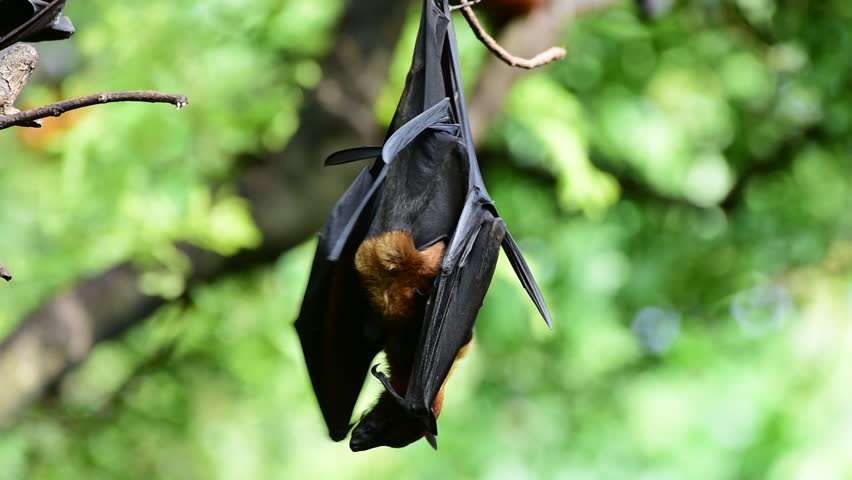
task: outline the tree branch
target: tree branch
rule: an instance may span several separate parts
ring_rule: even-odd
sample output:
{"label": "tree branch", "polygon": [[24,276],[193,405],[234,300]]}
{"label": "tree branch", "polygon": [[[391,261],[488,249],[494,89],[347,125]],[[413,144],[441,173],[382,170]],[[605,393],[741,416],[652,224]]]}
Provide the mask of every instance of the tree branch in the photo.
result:
{"label": "tree branch", "polygon": [[[527,16],[511,22],[500,36],[500,42],[508,51],[519,52],[523,55],[531,55],[535,52],[541,52],[553,45],[560,43],[572,18],[598,11],[622,2],[624,0],[551,0]],[[520,69],[506,68],[504,60],[492,56],[479,73],[481,78],[469,99],[468,111],[474,138],[481,138],[489,122],[501,111],[506,93],[524,72]]]}
{"label": "tree branch", "polygon": [[36,120],[51,116],[57,117],[69,111],[99,104],[125,102],[168,103],[175,105],[179,110],[188,104],[188,98],[184,95],[167,94],[154,91],[122,91],[120,92],[99,93],[62,101],[38,108],[7,115],[0,116],[0,130],[15,126],[31,123]]}
{"label": "tree branch", "polygon": [[501,60],[510,66],[525,69],[534,69],[560,59],[564,58],[567,53],[565,49],[561,47],[551,47],[541,52],[529,59],[516,56],[511,54],[496,41],[491,35],[487,33],[470,6],[464,5],[461,9],[464,16],[477,38],[484,44]]}

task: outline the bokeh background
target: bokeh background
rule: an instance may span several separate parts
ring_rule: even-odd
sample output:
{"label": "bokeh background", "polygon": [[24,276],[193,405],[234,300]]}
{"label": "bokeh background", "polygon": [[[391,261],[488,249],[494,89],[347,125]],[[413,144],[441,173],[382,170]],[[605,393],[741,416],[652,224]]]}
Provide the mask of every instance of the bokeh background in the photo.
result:
{"label": "bokeh background", "polygon": [[[0,287],[0,337],[20,330],[61,292],[75,292],[85,278],[103,278],[119,261],[134,268],[134,289],[158,300],[157,307],[108,327],[46,380],[32,371],[33,359],[0,343],[0,479],[468,478],[649,479],[852,479],[852,66],[852,4],[846,0],[709,0],[677,2],[655,19],[644,20],[632,2],[608,2],[565,16],[557,39],[570,50],[566,61],[516,76],[494,94],[489,55],[459,16],[456,20],[468,96],[488,111],[476,126],[486,184],[545,291],[557,325],[549,332],[503,259],[478,320],[474,351],[459,365],[448,387],[437,454],[423,441],[402,450],[380,449],[357,455],[327,439],[292,325],[299,307],[315,245],[314,235],[345,181],[319,186],[285,173],[296,163],[318,165],[333,149],[319,137],[299,158],[281,157],[281,177],[268,176],[264,188],[281,189],[300,182],[325,193],[325,204],[293,193],[261,222],[252,212],[252,182],[240,182],[243,174],[271,162],[312,121],[319,104],[347,118],[349,89],[375,90],[367,116],[327,134],[375,143],[392,114],[409,64],[420,6],[359,2],[369,11],[356,29],[341,19],[351,5],[343,0],[208,0],[203,2],[70,0],[66,11],[79,30],[70,41],[38,45],[43,65],[18,104],[24,108],[101,90],[154,89],[188,94],[191,106],[178,112],[163,105],[115,104],[78,111],[34,128],[0,131],[0,259],[16,277]],[[194,261],[173,242],[185,240],[230,260],[238,251],[264,252],[197,280],[188,273]],[[384,51],[358,69],[329,70],[325,59],[343,51],[353,63]],[[522,27],[533,17],[513,19],[504,30],[518,43],[538,33]],[[104,319],[124,300],[105,292],[98,300]],[[48,330],[41,348],[60,347],[67,332]],[[359,408],[368,407],[380,386],[370,377]],[[268,238],[278,217],[288,230],[286,242]],[[19,379],[39,379],[36,394],[21,395]],[[371,29],[383,40],[358,50]],[[316,173],[340,178],[340,170]]]}

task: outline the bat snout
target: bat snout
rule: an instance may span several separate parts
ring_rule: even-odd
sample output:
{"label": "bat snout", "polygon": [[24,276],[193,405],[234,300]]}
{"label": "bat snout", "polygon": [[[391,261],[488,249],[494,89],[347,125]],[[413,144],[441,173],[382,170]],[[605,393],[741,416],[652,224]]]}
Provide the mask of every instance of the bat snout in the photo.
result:
{"label": "bat snout", "polygon": [[356,428],[353,432],[350,441],[350,449],[355,452],[365,451],[379,446],[374,440],[373,428],[365,427],[363,428]]}
{"label": "bat snout", "polygon": [[389,395],[385,394],[380,399],[376,406],[362,418],[353,431],[350,441],[350,450],[358,452],[381,446],[396,448],[402,448],[430,434],[420,419],[411,415],[405,408]]}

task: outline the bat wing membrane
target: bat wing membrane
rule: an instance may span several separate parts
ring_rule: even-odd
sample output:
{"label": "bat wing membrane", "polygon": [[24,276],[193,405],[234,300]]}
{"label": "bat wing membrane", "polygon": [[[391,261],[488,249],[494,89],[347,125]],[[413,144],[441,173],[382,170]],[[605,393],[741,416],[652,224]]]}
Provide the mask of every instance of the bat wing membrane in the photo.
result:
{"label": "bat wing membrane", "polygon": [[534,277],[524,259],[519,247],[509,232],[507,231],[502,243],[503,249],[507,256],[517,276],[526,291],[535,304],[540,314],[547,324],[549,328],[553,329],[552,318],[541,292]]}
{"label": "bat wing membrane", "polygon": [[[387,140],[382,147],[362,147],[339,152],[326,159],[326,166],[378,157],[373,166],[365,168],[335,207],[321,235],[300,316],[296,323],[313,386],[332,439],[340,440],[349,432],[352,412],[372,359],[384,344],[382,321],[372,310],[354,268],[354,252],[367,236],[391,230],[398,218],[423,213],[416,224],[409,221],[418,249],[441,239],[450,241],[428,300],[414,362],[404,397],[395,391],[386,375],[374,369],[373,373],[408,412],[421,420],[431,435],[438,435],[433,403],[462,347],[470,341],[475,321],[491,281],[502,245],[519,279],[549,326],[552,320],[541,293],[519,249],[497,213],[483,183],[474,151],[459,69],[455,35],[446,0],[425,0],[413,61]],[[404,210],[399,216],[393,208],[419,196],[391,192],[396,188],[412,186],[398,180],[403,177],[418,187],[410,190],[425,192],[431,177],[439,177],[448,184],[428,191],[426,208]],[[400,178],[397,173],[403,165],[393,163],[415,162],[422,170],[443,165],[426,175],[410,166]],[[435,161],[451,154],[453,162]],[[453,229],[444,224],[457,219]]]}
{"label": "bat wing membrane", "polygon": [[373,371],[385,386],[409,412],[422,419],[430,433],[437,435],[436,419],[432,409],[433,402],[461,349],[471,338],[474,324],[494,272],[506,229],[502,220],[494,215],[477,190],[472,190],[469,195],[455,232],[442,264],[442,268],[427,306],[420,345],[405,396],[401,396],[395,392],[384,374]]}
{"label": "bat wing membrane", "polygon": [[415,146],[410,144],[433,126],[440,133],[446,134],[444,126],[449,118],[449,100],[445,99],[406,123],[391,136],[379,152],[379,147],[362,147],[341,151],[329,157],[325,164],[332,165],[371,158],[381,153],[379,161],[363,170],[335,206],[321,234],[300,314],[295,323],[314,390],[332,439],[339,440],[345,437],[351,427],[350,421],[354,407],[373,358],[383,346],[381,321],[368,304],[367,294],[361,285],[354,267],[354,255],[358,246],[364,239],[373,215],[371,206],[385,185],[389,165],[402,150]]}
{"label": "bat wing membrane", "polygon": [[[370,168],[366,168],[337,203],[321,233],[300,314],[295,323],[314,390],[331,438],[337,441],[344,438],[351,427],[350,421],[355,403],[361,390],[372,360],[381,348],[381,328],[369,305],[354,268],[354,253],[364,236],[370,215],[365,215],[372,196],[380,186],[384,170],[377,174]],[[334,260],[329,258],[331,252],[338,245],[340,250]]]}

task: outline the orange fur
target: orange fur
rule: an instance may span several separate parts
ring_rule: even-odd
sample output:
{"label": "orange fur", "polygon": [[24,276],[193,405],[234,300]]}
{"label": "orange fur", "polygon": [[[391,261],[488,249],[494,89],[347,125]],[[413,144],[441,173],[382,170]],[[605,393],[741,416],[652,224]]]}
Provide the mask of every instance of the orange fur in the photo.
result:
{"label": "orange fur", "polygon": [[458,363],[458,361],[468,354],[473,344],[473,339],[472,339],[460,349],[454,362],[433,403],[433,411],[437,419],[437,417],[441,414],[444,398],[444,390]]}
{"label": "orange fur", "polygon": [[429,291],[443,259],[445,243],[439,242],[422,251],[416,250],[411,234],[401,231],[393,231],[364,241],[357,250],[355,257],[355,266],[368,291],[372,303],[387,320],[406,320],[412,315],[415,304],[415,294],[417,290],[424,292]]}
{"label": "orange fur", "polygon": [[[354,264],[360,278],[367,290],[371,302],[390,326],[388,343],[398,348],[386,350],[391,383],[396,391],[403,395],[407,390],[420,324],[423,318],[415,318],[417,307],[417,291],[427,294],[431,290],[434,279],[438,275],[445,252],[445,242],[439,242],[421,251],[417,251],[410,233],[401,231],[392,231],[362,242],[356,252]],[[456,363],[433,401],[433,412],[437,418],[442,410],[444,398],[444,388],[455,367]],[[388,392],[383,392],[373,411],[392,412],[393,401]],[[465,356],[473,343],[469,341],[458,353],[456,361]],[[402,424],[398,428],[413,428]]]}

